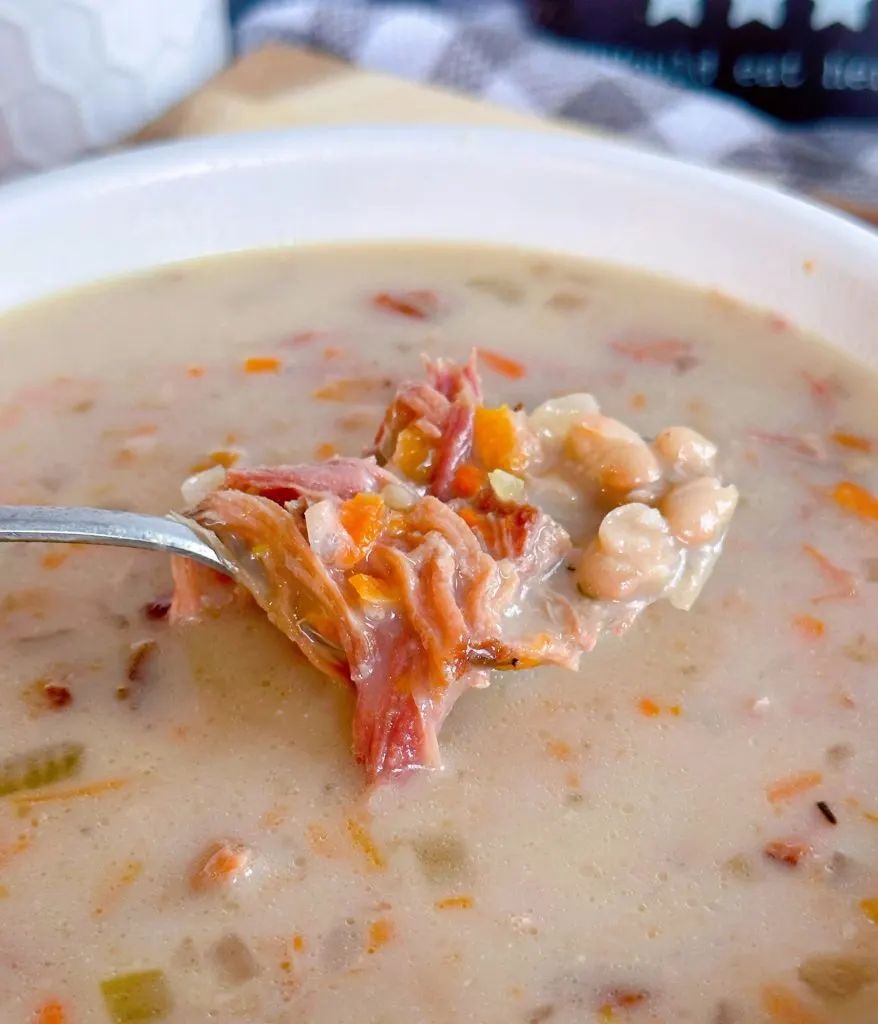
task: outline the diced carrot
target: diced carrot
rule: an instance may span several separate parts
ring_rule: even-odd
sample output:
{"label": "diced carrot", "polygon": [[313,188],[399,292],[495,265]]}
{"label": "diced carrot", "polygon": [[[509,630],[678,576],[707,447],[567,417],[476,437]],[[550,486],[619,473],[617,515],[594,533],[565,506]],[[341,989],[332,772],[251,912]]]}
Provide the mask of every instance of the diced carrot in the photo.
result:
{"label": "diced carrot", "polygon": [[249,374],[278,373],[282,366],[281,360],[277,357],[265,356],[253,356],[245,359],[243,366],[245,372]]}
{"label": "diced carrot", "polygon": [[642,411],[646,409],[648,402],[646,394],[639,392],[632,396],[631,403],[632,408],[637,411]]}
{"label": "diced carrot", "polygon": [[455,494],[461,497],[468,498],[475,497],[485,486],[487,479],[485,472],[478,467],[471,463],[465,463],[456,470],[453,478],[452,487]]}
{"label": "diced carrot", "polygon": [[341,524],[350,536],[360,553],[364,552],[377,539],[383,528],[386,508],[383,499],[378,494],[361,493],[341,504],[339,513]]}
{"label": "diced carrot", "polygon": [[400,469],[402,473],[414,482],[423,484],[429,482],[436,451],[435,443],[416,427],[407,427],[400,432],[397,438],[393,459],[394,464]]}
{"label": "diced carrot", "polygon": [[41,1006],[38,1010],[35,1017],[35,1024],[66,1024],[68,1020],[65,1008],[59,1001],[52,999]]}
{"label": "diced carrot", "polygon": [[246,869],[251,859],[251,851],[244,844],[234,840],[224,840],[212,843],[195,861],[190,876],[190,887],[193,891],[200,892],[211,890],[230,883]]}
{"label": "diced carrot", "polygon": [[777,803],[791,799],[820,785],[824,779],[820,771],[810,771],[802,772],[777,780],[766,787],[766,792],[768,800],[773,803]]}
{"label": "diced carrot", "polygon": [[475,901],[473,897],[469,896],[456,896],[446,898],[438,901],[434,904],[436,909],[440,910],[453,909],[471,909],[474,905]]}
{"label": "diced carrot", "polygon": [[229,449],[218,449],[208,454],[206,458],[192,465],[191,469],[191,473],[199,473],[218,466],[228,469],[235,465],[240,460],[240,453]]}
{"label": "diced carrot", "polygon": [[366,402],[372,400],[383,391],[392,386],[392,382],[385,378],[363,377],[361,378],[344,378],[331,381],[313,392],[312,397],[319,400],[340,402],[344,403],[353,402]]}
{"label": "diced carrot", "polygon": [[878,520],[878,498],[863,487],[850,481],[844,481],[837,484],[832,492],[833,499],[839,507],[846,511],[868,520]]}
{"label": "diced carrot", "polygon": [[803,858],[811,852],[808,844],[797,841],[785,839],[781,839],[768,842],[764,849],[765,856],[770,859],[791,867],[797,866]]}
{"label": "diced carrot", "polygon": [[514,473],[524,468],[524,460],[513,415],[508,406],[504,405],[498,408],[478,407],[475,412],[474,433],[474,451],[483,465],[488,471],[499,469]]}
{"label": "diced carrot", "polygon": [[762,1005],[773,1024],[820,1024],[819,1018],[796,996],[787,987],[777,984],[765,986],[762,991]]}
{"label": "diced carrot", "polygon": [[336,457],[339,453],[335,445],[329,442],[325,442],[318,445],[315,450],[315,457],[320,460],[323,461]]}
{"label": "diced carrot", "polygon": [[805,614],[794,617],[792,621],[794,628],[803,636],[809,639],[821,639],[825,634],[825,624],[822,620],[810,615]]}
{"label": "diced carrot", "polygon": [[857,577],[853,573],[838,566],[829,559],[825,554],[815,547],[809,544],[804,544],[803,549],[817,564],[823,573],[835,586],[837,590],[831,593],[815,598],[815,603],[836,599],[852,598],[857,595],[858,587]]}
{"label": "diced carrot", "polygon": [[191,366],[186,369],[187,376],[196,378],[204,376],[204,366]]}
{"label": "diced carrot", "polygon": [[393,603],[399,596],[396,588],[393,584],[370,575],[358,573],[351,576],[349,581],[363,603],[380,604]]}
{"label": "diced carrot", "polygon": [[644,716],[649,717],[658,717],[661,713],[661,708],[656,702],[649,698],[642,698],[638,704],[639,709]]}
{"label": "diced carrot", "polygon": [[869,439],[859,435],[841,431],[836,431],[832,433],[831,438],[834,443],[842,447],[861,452],[868,453],[873,451],[873,444]]}
{"label": "diced carrot", "polygon": [[439,310],[438,297],[435,292],[427,290],[412,290],[403,292],[385,292],[375,295],[372,300],[372,305],[377,309],[408,318],[421,320],[433,318]]}
{"label": "diced carrot", "polygon": [[367,954],[374,954],[381,948],[389,943],[393,937],[395,930],[393,922],[387,918],[380,918],[370,923],[367,950]]}
{"label": "diced carrot", "polygon": [[616,353],[639,363],[662,365],[676,365],[679,369],[694,363],[691,343],[676,339],[667,338],[646,341],[636,340],[619,340],[611,343],[610,347]]}
{"label": "diced carrot", "polygon": [[555,740],[546,743],[546,750],[550,757],[562,762],[570,762],[573,758],[573,750],[569,743],[559,740]]}
{"label": "diced carrot", "polygon": [[73,550],[56,549],[47,553],[41,558],[40,563],[42,568],[50,570],[56,569],[64,563],[69,557]]}
{"label": "diced carrot", "polygon": [[509,379],[514,380],[520,379],[526,376],[526,368],[522,363],[512,358],[488,349],[478,349],[478,357],[483,363],[496,373]]}
{"label": "diced carrot", "polygon": [[292,937],[292,947],[295,952],[300,953],[305,951],[305,942],[304,938],[301,934],[297,933]]}
{"label": "diced carrot", "polygon": [[362,852],[371,868],[378,870],[384,870],[385,862],[383,857],[363,823],[354,818],[347,818],[347,830],[355,846]]}
{"label": "diced carrot", "polygon": [[878,925],[878,899],[874,898],[868,898],[860,901],[860,908],[863,914],[874,924]]}
{"label": "diced carrot", "polygon": [[341,357],[344,353],[343,349],[338,347],[330,346],[325,348],[322,353],[322,358],[327,361],[334,360]]}

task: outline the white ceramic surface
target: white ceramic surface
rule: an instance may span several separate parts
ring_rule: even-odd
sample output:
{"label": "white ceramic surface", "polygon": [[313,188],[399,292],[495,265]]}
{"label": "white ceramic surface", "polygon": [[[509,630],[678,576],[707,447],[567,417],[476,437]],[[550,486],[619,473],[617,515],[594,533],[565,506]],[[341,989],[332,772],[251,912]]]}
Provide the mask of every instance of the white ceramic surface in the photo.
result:
{"label": "white ceramic surface", "polygon": [[599,141],[488,129],[426,127],[318,129],[193,141],[128,153],[0,188],[0,310],[99,278],[202,255],[260,247],[332,240],[393,239],[469,240],[550,249],[635,266],[723,290],[752,303],[770,308],[878,365],[878,235],[830,212],[745,181]]}
{"label": "white ceramic surface", "polygon": [[0,0],[0,179],[69,162],[80,155],[107,146],[139,128],[202,85],[223,66],[229,54],[229,32],[225,0]]}

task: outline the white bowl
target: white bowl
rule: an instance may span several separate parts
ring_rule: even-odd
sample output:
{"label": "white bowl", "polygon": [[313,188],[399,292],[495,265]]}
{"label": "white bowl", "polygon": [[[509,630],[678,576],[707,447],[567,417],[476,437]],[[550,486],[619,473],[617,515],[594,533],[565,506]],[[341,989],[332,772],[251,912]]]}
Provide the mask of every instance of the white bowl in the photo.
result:
{"label": "white bowl", "polygon": [[743,180],[602,142],[501,130],[429,127],[318,129],[193,141],[117,155],[0,189],[0,311],[97,279],[212,253],[333,240],[424,239],[486,242],[553,250],[641,268],[723,290],[743,300],[772,309],[873,363],[878,363],[878,235],[825,210]]}

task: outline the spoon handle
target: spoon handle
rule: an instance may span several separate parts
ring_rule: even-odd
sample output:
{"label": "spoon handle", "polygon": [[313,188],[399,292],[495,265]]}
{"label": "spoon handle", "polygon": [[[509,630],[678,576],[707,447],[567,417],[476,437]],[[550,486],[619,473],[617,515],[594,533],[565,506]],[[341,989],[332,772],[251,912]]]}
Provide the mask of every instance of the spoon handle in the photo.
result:
{"label": "spoon handle", "polygon": [[230,574],[230,566],[184,523],[168,518],[107,509],[33,506],[0,506],[0,541],[68,542],[130,547],[160,551],[186,556],[223,573]]}

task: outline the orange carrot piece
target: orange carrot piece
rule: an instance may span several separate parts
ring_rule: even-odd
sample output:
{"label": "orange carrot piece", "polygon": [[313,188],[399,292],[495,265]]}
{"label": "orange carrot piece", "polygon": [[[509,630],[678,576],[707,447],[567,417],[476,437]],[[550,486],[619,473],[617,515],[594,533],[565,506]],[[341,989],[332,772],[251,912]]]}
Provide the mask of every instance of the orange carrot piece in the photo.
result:
{"label": "orange carrot piece", "polygon": [[333,458],[339,454],[338,449],[331,443],[325,442],[318,445],[315,450],[315,457],[319,460],[324,461]]}
{"label": "orange carrot piece", "polygon": [[865,453],[869,453],[873,451],[873,444],[869,439],[862,436],[842,431],[834,431],[831,436],[831,440],[838,446]]}
{"label": "orange carrot piece", "polygon": [[11,799],[20,807],[25,807],[35,804],[62,802],[73,799],[92,797],[118,790],[130,784],[131,779],[123,778],[109,778],[80,786],[61,790],[55,790],[44,793],[25,793],[13,795]]}
{"label": "orange carrot piece", "polygon": [[823,637],[826,631],[825,624],[822,620],[810,615],[805,614],[793,618],[792,622],[795,629],[804,637],[810,639],[819,639]]}
{"label": "orange carrot piece", "polygon": [[380,495],[365,493],[361,493],[341,504],[339,514],[341,523],[359,550],[364,551],[375,541],[382,531],[385,515],[385,504]]}
{"label": "orange carrot piece", "polygon": [[65,562],[73,551],[60,549],[60,550],[51,551],[44,555],[40,561],[41,567],[48,570],[52,570],[57,568]]}
{"label": "orange carrot piece", "polygon": [[786,987],[778,984],[764,986],[762,993],[762,1005],[773,1024],[820,1024],[819,1018]]}
{"label": "orange carrot piece", "polygon": [[187,375],[192,378],[197,379],[203,377],[205,372],[204,368],[202,366],[194,365],[187,368]]}
{"label": "orange carrot piece", "polygon": [[550,757],[561,762],[570,762],[573,758],[573,750],[569,743],[559,740],[554,740],[547,743],[546,750]]}
{"label": "orange carrot piece", "polygon": [[312,397],[319,400],[341,402],[369,402],[392,385],[387,379],[381,378],[361,377],[363,378],[344,378],[333,380],[313,392]]}
{"label": "orange carrot piece", "polygon": [[631,403],[632,408],[637,411],[642,411],[647,408],[648,400],[647,395],[641,392],[638,392],[632,396]]}
{"label": "orange carrot piece", "polygon": [[362,602],[373,604],[385,604],[392,603],[399,597],[399,592],[393,584],[370,575],[358,573],[350,577],[349,582],[356,592]]}
{"label": "orange carrot piece", "polygon": [[305,942],[304,938],[300,933],[296,933],[292,939],[292,947],[294,952],[301,953],[305,951]]}
{"label": "orange carrot piece", "polygon": [[489,368],[496,373],[511,380],[517,380],[525,377],[527,372],[525,367],[520,361],[488,349],[478,349],[478,358]]}
{"label": "orange carrot piece", "polygon": [[374,954],[381,948],[389,943],[394,936],[395,930],[393,922],[387,918],[379,918],[370,924],[367,951],[368,954]]}
{"label": "orange carrot piece", "polygon": [[474,449],[477,456],[487,470],[499,469],[513,473],[521,470],[524,464],[513,414],[507,405],[491,408],[481,406],[476,409],[474,427]]}
{"label": "orange carrot piece", "polygon": [[878,925],[878,899],[874,898],[868,898],[860,901],[860,908],[864,915],[874,924]]}
{"label": "orange carrot piece", "polygon": [[856,515],[864,519],[878,521],[878,499],[862,486],[850,481],[842,481],[836,485],[832,492],[832,497],[836,504],[845,511]]}
{"label": "orange carrot piece", "polygon": [[235,840],[225,840],[212,843],[195,861],[190,876],[190,888],[197,893],[217,888],[229,883],[247,869],[251,859],[251,852],[247,846]]}
{"label": "orange carrot piece", "polygon": [[347,818],[347,830],[354,844],[364,855],[372,869],[381,870],[385,869],[385,860],[367,830],[361,822],[353,818]]}
{"label": "orange carrot piece", "polygon": [[810,771],[797,773],[773,782],[766,787],[766,792],[769,802],[774,803],[782,802],[793,798],[816,787],[822,783],[823,779],[822,773],[818,771]]}
{"label": "orange carrot piece", "polygon": [[471,463],[466,463],[458,467],[454,475],[452,485],[454,493],[465,498],[475,497],[485,485],[487,479],[484,471]]}
{"label": "orange carrot piece", "polygon": [[250,374],[273,373],[279,372],[282,366],[281,360],[277,357],[263,356],[254,356],[246,358],[243,365],[244,372]]}
{"label": "orange carrot piece", "polygon": [[858,582],[855,574],[836,565],[825,554],[815,547],[809,544],[804,544],[803,549],[817,564],[823,573],[836,587],[837,591],[814,599],[815,603],[836,599],[852,598],[856,596],[858,591]]}
{"label": "orange carrot piece", "polygon": [[42,1005],[38,1010],[35,1017],[35,1024],[66,1024],[68,1018],[64,1006],[59,1001],[52,999]]}
{"label": "orange carrot piece", "polygon": [[434,905],[437,910],[455,909],[470,909],[474,906],[475,902],[474,898],[470,896],[456,896],[447,898],[437,901]]}
{"label": "orange carrot piece", "polygon": [[392,293],[388,292],[379,293],[373,297],[372,304],[376,309],[412,319],[429,319],[436,315],[439,307],[438,298],[435,292],[427,290],[412,290]]}
{"label": "orange carrot piece", "polygon": [[642,698],[638,704],[639,709],[642,714],[647,717],[658,717],[661,713],[661,708],[656,702],[649,698]]}

